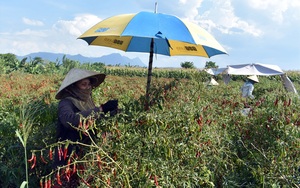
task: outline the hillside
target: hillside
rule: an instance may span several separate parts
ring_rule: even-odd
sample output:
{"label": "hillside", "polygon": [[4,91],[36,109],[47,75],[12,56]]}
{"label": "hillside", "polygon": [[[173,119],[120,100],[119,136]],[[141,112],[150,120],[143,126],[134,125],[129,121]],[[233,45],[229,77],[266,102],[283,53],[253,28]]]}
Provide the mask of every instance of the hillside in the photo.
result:
{"label": "hillside", "polygon": [[27,55],[23,56],[17,56],[20,60],[26,57],[29,59],[34,59],[32,58],[38,57],[42,58],[42,59],[54,62],[61,62],[64,55],[66,55],[66,58],[76,61],[78,61],[81,63],[92,63],[96,62],[105,63],[103,64],[107,65],[131,66],[146,67],[146,66],[138,57],[136,58],[131,59],[125,56],[121,56],[121,55],[117,53],[113,53],[108,55],[106,55],[99,57],[87,57],[80,55],[82,54],[72,55],[60,53],[40,52],[36,52],[38,53],[31,53]]}

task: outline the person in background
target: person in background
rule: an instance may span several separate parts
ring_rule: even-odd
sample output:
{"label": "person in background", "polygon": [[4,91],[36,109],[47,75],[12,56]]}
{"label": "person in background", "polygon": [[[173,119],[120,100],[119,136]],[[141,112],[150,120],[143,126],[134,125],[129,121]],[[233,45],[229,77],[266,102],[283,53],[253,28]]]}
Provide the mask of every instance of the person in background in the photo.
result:
{"label": "person in background", "polygon": [[247,81],[244,84],[241,89],[242,94],[242,98],[243,97],[247,98],[248,97],[252,99],[254,99],[255,98],[253,94],[252,95],[254,88],[254,84],[259,82],[258,77],[256,75],[252,75],[252,76],[247,77]]}
{"label": "person in background", "polygon": [[[73,142],[91,143],[90,137],[81,133],[78,129],[80,125],[82,118],[90,118],[94,121],[103,118],[105,113],[113,113],[118,110],[118,100],[110,100],[100,106],[96,106],[92,98],[92,90],[100,85],[105,79],[106,75],[93,71],[74,68],[68,72],[55,96],[56,99],[60,100],[58,106],[57,142],[62,141],[69,140]],[[66,165],[72,153],[76,153],[76,155],[80,156],[81,148],[77,145],[70,144],[67,146],[61,146],[62,148],[67,147],[67,152],[66,156],[60,156],[62,155],[58,148],[56,148],[55,157],[53,168],[56,169],[60,166]],[[75,172],[71,177],[65,178],[67,176],[62,176],[61,181],[56,187],[75,187],[79,186],[79,179]]]}

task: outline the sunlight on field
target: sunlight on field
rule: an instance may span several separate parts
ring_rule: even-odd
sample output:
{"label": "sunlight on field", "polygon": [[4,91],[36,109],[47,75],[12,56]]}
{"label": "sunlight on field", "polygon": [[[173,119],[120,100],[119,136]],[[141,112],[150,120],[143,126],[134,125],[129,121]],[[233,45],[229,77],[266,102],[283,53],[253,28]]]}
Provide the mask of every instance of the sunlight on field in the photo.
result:
{"label": "sunlight on field", "polygon": [[[300,121],[299,117],[300,107],[299,97],[295,94],[286,92],[278,76],[260,77],[260,82],[255,87],[253,100],[242,98],[240,91],[244,77],[234,76],[227,86],[220,77],[216,77],[219,86],[209,86],[205,83],[210,79],[210,75],[194,70],[154,70],[151,84],[150,101],[150,110],[144,110],[144,98],[147,80],[143,70],[132,68],[106,67],[107,79],[92,93],[97,106],[110,99],[118,99],[122,112],[114,117],[107,117],[91,126],[88,130],[98,132],[96,145],[86,147],[87,153],[83,160],[74,160],[71,164],[76,170],[64,167],[58,172],[51,171],[53,148],[58,147],[55,138],[55,133],[57,117],[57,101],[54,97],[64,77],[62,72],[47,74],[31,74],[19,72],[14,72],[0,75],[0,152],[1,156],[0,185],[14,185],[19,186],[24,179],[24,149],[14,133],[17,129],[27,141],[27,149],[28,157],[37,156],[35,165],[27,161],[29,166],[29,180],[32,187],[41,183],[49,182],[53,183],[57,180],[53,176],[63,177],[62,170],[78,173],[82,179],[82,187],[88,179],[97,187],[189,187],[243,187],[298,187],[300,180],[299,168],[300,164]],[[287,72],[299,92],[300,76],[298,72]],[[246,114],[241,113],[246,105],[250,107]],[[10,169],[16,176],[10,176],[5,169]],[[65,147],[68,143],[58,143]]]}

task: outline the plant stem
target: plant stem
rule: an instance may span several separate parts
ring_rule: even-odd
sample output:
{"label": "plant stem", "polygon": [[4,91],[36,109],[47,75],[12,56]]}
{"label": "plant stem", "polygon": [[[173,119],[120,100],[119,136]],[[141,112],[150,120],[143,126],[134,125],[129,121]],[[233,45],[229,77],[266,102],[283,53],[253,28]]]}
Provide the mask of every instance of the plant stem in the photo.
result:
{"label": "plant stem", "polygon": [[27,181],[26,187],[28,188],[29,181],[28,183],[29,179],[28,174],[28,167],[27,158],[27,154],[26,145],[24,145],[24,151],[25,149],[24,156],[25,154],[24,158],[25,162],[26,178],[26,183]]}

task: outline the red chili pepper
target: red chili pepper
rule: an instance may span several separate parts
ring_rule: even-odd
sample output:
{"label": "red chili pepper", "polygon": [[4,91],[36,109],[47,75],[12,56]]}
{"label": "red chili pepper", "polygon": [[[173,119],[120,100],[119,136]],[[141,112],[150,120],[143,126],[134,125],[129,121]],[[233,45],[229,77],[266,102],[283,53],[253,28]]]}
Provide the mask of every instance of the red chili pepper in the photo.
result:
{"label": "red chili pepper", "polygon": [[97,162],[98,160],[97,164],[99,169],[102,170],[102,164],[101,166],[102,163],[101,158],[98,154],[97,157]]}
{"label": "red chili pepper", "polygon": [[89,124],[87,120],[84,125],[84,130],[87,130],[89,128]]}
{"label": "red chili pepper", "polygon": [[28,162],[32,162],[34,159],[35,155],[36,154],[32,152],[32,155],[30,159],[28,159]]}
{"label": "red chili pepper", "polygon": [[83,131],[85,132],[81,132],[86,136],[88,136],[87,132]]}
{"label": "red chili pepper", "polygon": [[66,160],[68,151],[68,146],[67,144],[64,148],[63,155],[64,160]]}
{"label": "red chili pepper", "polygon": [[41,156],[40,157],[42,162],[46,164],[47,164],[47,160],[46,162],[43,156],[43,153],[41,151]]}
{"label": "red chili pepper", "polygon": [[201,118],[197,119],[197,122],[200,127],[202,124],[202,120],[199,119]]}
{"label": "red chili pepper", "polygon": [[289,98],[288,105],[286,106],[290,106],[291,104],[291,98]]}
{"label": "red chili pepper", "polygon": [[70,182],[70,174],[68,170],[68,173],[64,174],[66,175],[67,182]]}
{"label": "red chili pepper", "polygon": [[63,156],[63,152],[61,147],[59,145],[58,149],[58,153],[59,161],[61,161],[61,157]]}
{"label": "red chili pepper", "polygon": [[51,176],[48,180],[47,184],[47,188],[51,188]]}
{"label": "red chili pepper", "polygon": [[76,168],[76,164],[74,162],[73,167],[72,174],[75,174],[77,170]]}
{"label": "red chili pepper", "polygon": [[79,164],[78,167],[79,171],[77,172],[82,173],[85,171],[85,168],[83,164]]}
{"label": "red chili pepper", "polygon": [[89,126],[93,125],[93,121],[90,119],[86,121],[85,125],[85,129],[86,131],[89,127]]}
{"label": "red chili pepper", "polygon": [[49,159],[52,160],[53,158],[52,148],[50,148],[49,151]]}
{"label": "red chili pepper", "polygon": [[36,155],[34,155],[31,167],[32,170],[35,166],[36,164]]}
{"label": "red chili pepper", "polygon": [[67,165],[65,173],[66,173],[66,177],[68,182],[70,181],[71,172],[70,167],[71,160],[69,158]]}
{"label": "red chili pepper", "polygon": [[75,153],[73,153],[73,157],[74,159],[78,159],[78,155]]}
{"label": "red chili pepper", "polygon": [[44,188],[43,184],[43,180],[41,178],[40,183],[40,188]]}
{"label": "red chili pepper", "polygon": [[212,120],[209,120],[208,124],[209,126],[212,122]]}
{"label": "red chili pepper", "polygon": [[113,174],[115,178],[116,176],[116,169],[113,169]]}
{"label": "red chili pepper", "polygon": [[153,175],[151,174],[149,178],[151,181],[153,179]]}
{"label": "red chili pepper", "polygon": [[274,103],[275,106],[277,106],[279,99],[277,97]]}
{"label": "red chili pepper", "polygon": [[59,161],[61,161],[61,156],[60,147],[57,148],[58,156]]}
{"label": "red chili pepper", "polygon": [[110,187],[110,178],[107,179],[107,183]]}
{"label": "red chili pepper", "polygon": [[117,136],[119,139],[121,135],[121,131],[117,129],[116,132],[117,132]]}
{"label": "red chili pepper", "polygon": [[82,180],[88,187],[92,187],[91,186],[87,181],[82,178]]}
{"label": "red chili pepper", "polygon": [[62,182],[61,182],[59,170],[58,171],[56,175],[57,183],[60,185],[62,185]]}
{"label": "red chili pepper", "polygon": [[113,158],[116,162],[117,159],[117,155],[118,154],[114,153]]}
{"label": "red chili pepper", "polygon": [[154,177],[154,181],[156,186],[159,186],[156,174]]}
{"label": "red chili pepper", "polygon": [[44,188],[48,188],[48,183],[47,179],[45,179],[44,184]]}
{"label": "red chili pepper", "polygon": [[260,101],[257,101],[255,105],[255,106],[259,106],[260,105]]}

